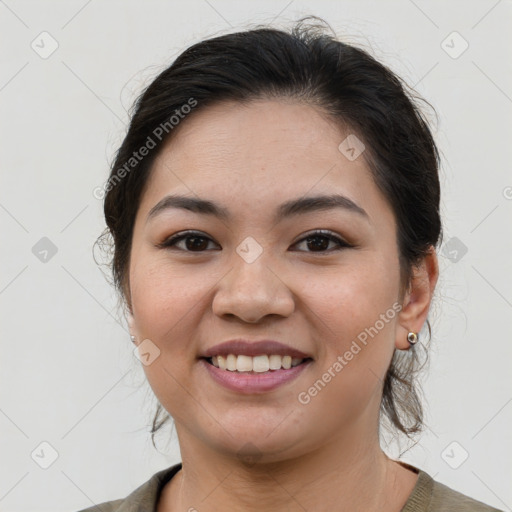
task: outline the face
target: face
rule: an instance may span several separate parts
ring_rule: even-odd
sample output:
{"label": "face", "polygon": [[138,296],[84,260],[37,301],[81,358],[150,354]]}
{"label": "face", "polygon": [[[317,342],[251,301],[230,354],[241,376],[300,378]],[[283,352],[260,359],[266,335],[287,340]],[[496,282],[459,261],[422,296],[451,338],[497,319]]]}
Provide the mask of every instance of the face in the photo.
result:
{"label": "face", "polygon": [[[139,341],[149,339],[152,363],[142,366],[157,397],[175,421],[178,435],[189,437],[206,450],[231,455],[248,448],[269,460],[279,460],[303,454],[339,440],[376,434],[381,387],[397,341],[400,279],[395,220],[390,206],[375,185],[363,155],[349,159],[338,147],[350,132],[344,132],[311,107],[296,103],[259,100],[245,107],[235,103],[218,104],[193,114],[159,153],[140,205],[135,222],[129,272],[133,331]],[[266,339],[275,340],[301,351],[312,359],[291,379],[268,391],[239,392],[217,382],[201,355],[216,344],[238,338],[253,342]],[[225,218],[171,206],[147,217],[151,209],[170,194],[211,201],[227,212]],[[305,209],[277,218],[281,204],[301,199],[337,194],[348,199],[358,207],[347,208],[348,201],[333,208]],[[188,236],[166,246],[168,238],[189,232]]]}

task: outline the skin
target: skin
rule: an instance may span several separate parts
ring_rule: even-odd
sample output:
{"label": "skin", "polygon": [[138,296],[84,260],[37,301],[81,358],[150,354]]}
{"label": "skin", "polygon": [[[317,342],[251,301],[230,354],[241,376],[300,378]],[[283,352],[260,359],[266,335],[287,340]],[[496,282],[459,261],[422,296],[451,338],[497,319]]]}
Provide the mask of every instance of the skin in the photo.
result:
{"label": "skin", "polygon": [[[136,216],[129,268],[130,328],[138,343],[147,338],[160,349],[160,356],[143,368],[156,397],[174,419],[184,468],[164,487],[158,512],[198,510],[202,512],[231,510],[316,511],[400,511],[417,481],[417,474],[385,455],[378,441],[379,410],[383,380],[395,349],[407,350],[407,332],[419,332],[426,319],[438,275],[437,255],[433,249],[415,270],[408,291],[401,297],[396,225],[392,209],[374,183],[363,155],[351,162],[337,148],[348,134],[312,107],[292,101],[258,100],[246,106],[225,102],[197,111],[179,126],[159,154]],[[279,340],[312,355],[314,361],[297,379],[265,394],[241,395],[214,382],[197,358],[206,348],[235,337]],[[349,211],[338,209],[307,213],[276,224],[271,220],[278,205],[293,198],[337,192],[347,196],[367,211],[368,219]],[[403,307],[306,406],[297,399],[350,348],[352,341],[397,302]],[[148,211],[170,192],[212,200],[229,209],[233,216],[230,222],[173,208],[147,222]],[[355,246],[336,250],[337,245],[321,238],[326,247],[318,250],[304,239],[316,229],[326,229]],[[172,235],[187,230],[199,231],[208,238],[198,251],[184,240],[169,248],[156,246]],[[248,235],[264,249],[260,257],[249,265],[235,250]],[[242,447],[256,458],[248,464],[238,454]]]}

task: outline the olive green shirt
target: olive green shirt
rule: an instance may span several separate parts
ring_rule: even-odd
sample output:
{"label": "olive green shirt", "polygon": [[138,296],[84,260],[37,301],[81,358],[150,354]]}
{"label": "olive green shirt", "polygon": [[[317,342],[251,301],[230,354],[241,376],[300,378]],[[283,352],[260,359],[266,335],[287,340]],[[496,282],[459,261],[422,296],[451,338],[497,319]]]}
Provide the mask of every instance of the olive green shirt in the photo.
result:
{"label": "olive green shirt", "polygon": [[[505,512],[502,510],[494,508],[452,489],[441,483],[436,481],[427,473],[413,466],[400,462],[419,474],[418,479],[406,503],[400,512]],[[156,512],[156,506],[163,488],[168,481],[181,469],[182,464],[178,463],[153,475],[149,480],[137,488],[125,498],[106,502],[78,511],[79,512]]]}

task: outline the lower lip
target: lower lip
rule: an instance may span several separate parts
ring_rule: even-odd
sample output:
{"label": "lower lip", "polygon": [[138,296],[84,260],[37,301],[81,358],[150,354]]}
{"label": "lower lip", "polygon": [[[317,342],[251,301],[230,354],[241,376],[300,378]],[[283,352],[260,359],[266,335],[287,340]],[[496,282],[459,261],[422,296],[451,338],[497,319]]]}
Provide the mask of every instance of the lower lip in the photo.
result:
{"label": "lower lip", "polygon": [[235,391],[248,394],[258,393],[270,391],[295,379],[312,363],[311,359],[297,366],[286,369],[275,370],[259,373],[242,372],[223,370],[211,364],[205,359],[200,360],[214,380],[229,389]]}

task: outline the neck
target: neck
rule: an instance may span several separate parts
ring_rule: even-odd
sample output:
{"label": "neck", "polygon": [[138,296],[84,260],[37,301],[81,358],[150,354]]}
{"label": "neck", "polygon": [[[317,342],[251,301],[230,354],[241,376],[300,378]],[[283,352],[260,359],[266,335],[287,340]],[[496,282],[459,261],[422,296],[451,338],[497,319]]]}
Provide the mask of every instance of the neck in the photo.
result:
{"label": "neck", "polygon": [[200,510],[206,512],[233,510],[253,511],[269,509],[277,512],[305,510],[351,512],[355,510],[394,512],[401,510],[416,481],[413,473],[387,457],[381,449],[377,439],[370,442],[361,435],[359,443],[354,443],[352,437],[345,432],[343,438],[301,456],[281,461],[249,464],[196,444],[198,439],[189,438],[185,430],[176,425],[181,446],[189,448],[182,451],[183,469],[179,471],[164,490],[157,512]]}

